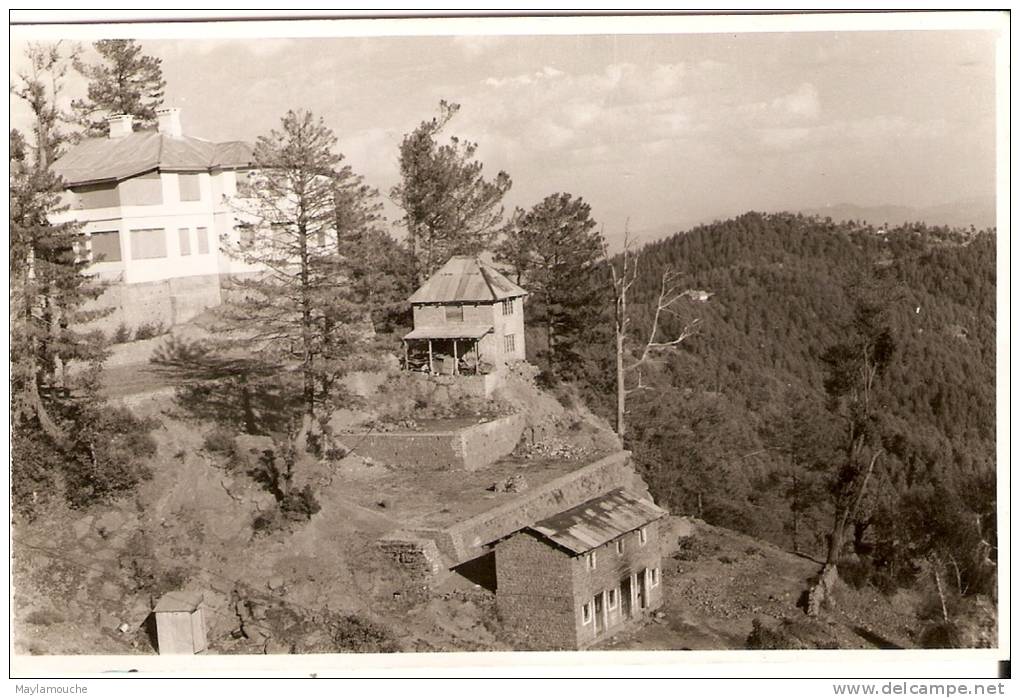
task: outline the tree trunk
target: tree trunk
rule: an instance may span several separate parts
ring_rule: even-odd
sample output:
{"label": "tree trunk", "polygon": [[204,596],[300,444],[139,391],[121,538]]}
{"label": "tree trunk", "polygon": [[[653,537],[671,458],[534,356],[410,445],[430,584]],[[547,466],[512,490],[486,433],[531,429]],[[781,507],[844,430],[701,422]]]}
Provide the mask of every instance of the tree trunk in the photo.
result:
{"label": "tree trunk", "polygon": [[883,451],[879,450],[871,458],[866,472],[859,489],[852,502],[847,504],[837,513],[832,532],[829,537],[826,561],[817,579],[808,592],[808,604],[806,610],[809,616],[816,616],[825,602],[832,603],[832,593],[838,574],[838,565],[842,553],[848,521],[854,517],[866,491],[874,466]]}
{"label": "tree trunk", "polygon": [[616,428],[617,434],[621,441],[624,439],[626,430],[625,415],[626,390],[625,385],[624,350],[624,337],[621,331],[617,329],[616,342],[616,360],[617,382],[617,411]]}
{"label": "tree trunk", "polygon": [[791,508],[792,520],[792,546],[795,553],[799,553],[799,484],[795,468],[792,473],[793,489],[793,500]]}

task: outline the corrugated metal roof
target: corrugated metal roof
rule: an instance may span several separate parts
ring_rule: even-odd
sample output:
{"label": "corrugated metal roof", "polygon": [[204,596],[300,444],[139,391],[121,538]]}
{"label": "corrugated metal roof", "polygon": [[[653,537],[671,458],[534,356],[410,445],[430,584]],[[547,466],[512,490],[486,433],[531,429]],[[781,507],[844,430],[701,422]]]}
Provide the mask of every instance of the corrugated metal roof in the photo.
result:
{"label": "corrugated metal roof", "polygon": [[474,257],[454,256],[420,287],[408,300],[413,303],[488,302],[526,295],[526,291],[512,282],[497,270],[491,266]]}
{"label": "corrugated metal roof", "polygon": [[121,138],[96,138],[83,141],[72,148],[54,163],[54,170],[70,185],[124,179],[157,169],[173,171],[207,171],[212,169],[252,167],[252,145],[239,141],[216,143],[192,137],[171,138],[154,131],[140,131]]}
{"label": "corrugated metal roof", "polygon": [[666,515],[665,511],[648,501],[644,500],[625,490],[619,489],[538,522],[529,527],[542,536],[576,554],[582,554],[598,547],[620,536],[637,529]]}
{"label": "corrugated metal roof", "polygon": [[492,325],[475,325],[451,324],[443,326],[425,327],[416,328],[402,338],[406,339],[460,339],[464,338],[477,339],[492,331]]}

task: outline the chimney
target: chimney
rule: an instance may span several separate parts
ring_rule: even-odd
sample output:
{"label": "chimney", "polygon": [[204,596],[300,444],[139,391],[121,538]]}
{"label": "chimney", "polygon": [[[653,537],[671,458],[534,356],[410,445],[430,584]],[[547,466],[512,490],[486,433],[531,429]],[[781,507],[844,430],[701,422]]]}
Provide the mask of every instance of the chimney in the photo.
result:
{"label": "chimney", "polygon": [[133,131],[133,125],[134,119],[132,115],[126,114],[118,114],[110,117],[106,120],[109,128],[109,137],[112,139],[122,138],[130,135]]}
{"label": "chimney", "polygon": [[157,120],[157,128],[159,133],[170,138],[178,139],[182,137],[182,131],[180,119],[180,109],[175,107],[167,107],[156,110]]}

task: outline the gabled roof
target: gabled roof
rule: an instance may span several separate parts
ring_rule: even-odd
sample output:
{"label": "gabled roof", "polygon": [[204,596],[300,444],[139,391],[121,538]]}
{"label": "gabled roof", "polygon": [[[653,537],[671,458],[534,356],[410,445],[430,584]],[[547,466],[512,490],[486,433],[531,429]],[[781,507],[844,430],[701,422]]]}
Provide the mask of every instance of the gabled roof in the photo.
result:
{"label": "gabled roof", "polygon": [[640,528],[666,515],[665,511],[649,501],[643,500],[625,489],[618,489],[533,524],[529,528],[544,538],[576,554],[583,554],[627,533]]}
{"label": "gabled roof", "polygon": [[70,186],[107,181],[119,181],[157,169],[170,171],[201,172],[217,169],[247,168],[252,166],[252,146],[240,141],[217,143],[187,136],[172,138],[154,131],[141,131],[119,138],[96,138],[85,140],[76,145],[54,163],[54,169]]}
{"label": "gabled roof", "polygon": [[462,256],[454,256],[434,274],[408,299],[410,303],[488,302],[527,295],[526,291],[512,282],[492,266],[474,257]]}

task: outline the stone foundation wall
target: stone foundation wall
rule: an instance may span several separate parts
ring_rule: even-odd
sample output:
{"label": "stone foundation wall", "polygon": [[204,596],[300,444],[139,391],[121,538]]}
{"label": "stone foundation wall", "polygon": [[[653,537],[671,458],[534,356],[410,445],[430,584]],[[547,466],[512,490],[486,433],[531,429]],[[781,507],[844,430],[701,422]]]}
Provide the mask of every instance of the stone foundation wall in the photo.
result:
{"label": "stone foundation wall", "polygon": [[186,322],[204,311],[221,303],[220,279],[219,275],[205,275],[134,284],[115,283],[110,285],[100,297],[86,306],[88,310],[111,310],[106,316],[86,325],[85,329],[98,329],[109,335],[123,324],[132,331],[142,324],[162,323],[166,327]]}
{"label": "stone foundation wall", "polygon": [[355,433],[339,434],[338,438],[349,448],[364,457],[402,469],[427,471],[432,470],[476,470],[487,466],[512,452],[519,440],[524,427],[524,419],[519,415],[511,415],[485,423],[447,432],[373,433]]}
{"label": "stone foundation wall", "polygon": [[381,550],[402,566],[410,577],[418,583],[428,583],[437,579],[445,570],[441,555],[434,541],[426,538],[417,537],[413,532],[397,531],[379,540],[378,544]]}
{"label": "stone foundation wall", "polygon": [[474,471],[488,466],[512,452],[520,441],[525,424],[524,416],[516,414],[466,428],[458,432],[460,442],[459,448],[464,469]]}
{"label": "stone foundation wall", "polygon": [[499,543],[495,548],[497,581],[496,598],[500,620],[514,633],[516,641],[531,650],[554,650],[577,649],[578,636],[575,630],[575,602],[573,594],[572,561],[569,555],[538,540],[527,532],[520,532]]}

